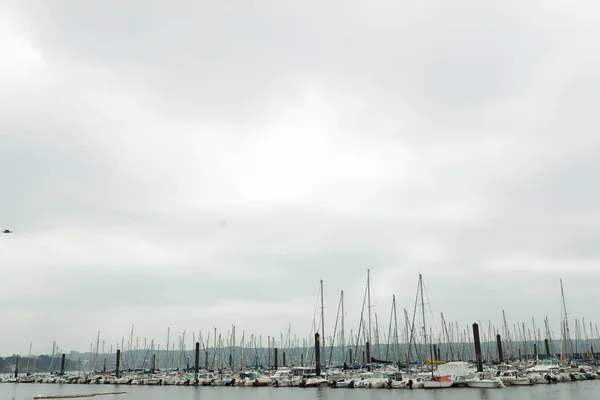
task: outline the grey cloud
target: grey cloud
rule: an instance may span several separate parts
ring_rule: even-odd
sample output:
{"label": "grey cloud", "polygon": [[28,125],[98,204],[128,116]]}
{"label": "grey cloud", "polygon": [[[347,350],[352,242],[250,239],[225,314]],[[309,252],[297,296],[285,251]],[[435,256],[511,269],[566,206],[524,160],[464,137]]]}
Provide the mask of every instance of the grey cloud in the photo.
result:
{"label": "grey cloud", "polygon": [[[578,316],[593,317],[593,265],[597,262],[598,144],[595,111],[599,61],[592,38],[598,36],[591,11],[559,2],[421,3],[382,1],[368,5],[357,2],[218,2],[125,3],[105,1],[49,4],[12,2],[0,10],[10,21],[0,40],[0,52],[11,56],[0,69],[0,223],[16,232],[0,239],[0,263],[4,277],[12,282],[0,296],[4,304],[18,300],[0,315],[11,326],[0,352],[22,351],[31,339],[41,350],[54,340],[84,350],[100,329],[108,342],[117,342],[133,323],[149,337],[162,338],[169,323],[176,331],[230,327],[233,322],[249,332],[267,334],[286,330],[289,322],[300,335],[310,330],[319,279],[324,279],[329,330],[341,290],[345,290],[350,323],[358,323],[367,269],[371,268],[378,316],[388,315],[392,292],[398,296],[398,307],[412,309],[418,272],[424,273],[435,319],[440,312],[463,325],[488,318],[499,327],[502,308],[514,322],[547,316],[557,324],[558,278],[565,279],[570,305]],[[69,318],[74,328],[67,333],[53,325],[45,334],[35,327]]]}

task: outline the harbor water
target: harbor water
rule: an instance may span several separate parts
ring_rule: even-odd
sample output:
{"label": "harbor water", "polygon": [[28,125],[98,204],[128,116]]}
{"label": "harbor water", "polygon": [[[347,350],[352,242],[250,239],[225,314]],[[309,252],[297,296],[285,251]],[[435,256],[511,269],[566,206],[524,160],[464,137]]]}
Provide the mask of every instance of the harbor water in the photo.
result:
{"label": "harbor water", "polygon": [[582,381],[567,384],[547,385],[537,385],[529,387],[511,387],[492,389],[454,388],[433,390],[416,389],[412,390],[402,389],[334,389],[325,387],[319,388],[284,388],[266,387],[262,388],[230,387],[143,386],[83,385],[29,384],[20,384],[4,383],[0,384],[0,400],[32,400],[35,395],[55,395],[125,391],[126,394],[91,397],[96,400],[239,400],[401,400],[574,400],[598,400],[600,396],[600,381]]}

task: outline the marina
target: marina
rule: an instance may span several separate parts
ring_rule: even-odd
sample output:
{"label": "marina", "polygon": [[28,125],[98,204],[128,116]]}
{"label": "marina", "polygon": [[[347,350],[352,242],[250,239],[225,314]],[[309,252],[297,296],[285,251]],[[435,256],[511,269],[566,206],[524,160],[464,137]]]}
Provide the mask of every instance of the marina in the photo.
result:
{"label": "marina", "polygon": [[553,362],[536,363],[531,361],[487,366],[479,372],[476,365],[465,362],[451,362],[440,364],[432,369],[425,366],[415,366],[403,370],[392,366],[369,365],[363,368],[348,370],[337,368],[330,368],[318,375],[315,367],[284,367],[274,370],[251,370],[237,371],[230,369],[215,371],[207,371],[201,370],[197,373],[184,371],[150,372],[99,373],[82,375],[67,374],[63,375],[49,374],[24,376],[18,379],[14,378],[4,379],[4,384],[27,385],[79,385],[149,386],[245,387],[306,388],[327,387],[334,389],[422,389],[475,388],[498,389],[503,388],[541,385],[572,384],[584,381],[599,380],[600,374],[597,366],[586,364],[565,367]]}
{"label": "marina", "polygon": [[[278,340],[268,335],[266,348],[261,337],[251,336],[248,342],[244,334],[238,343],[235,338],[235,325],[225,336],[214,330],[203,339],[202,332],[192,334],[193,350],[187,350],[185,331],[178,339],[178,349],[171,341],[171,329],[167,329],[167,347],[163,351],[151,341],[140,344],[132,326],[127,345],[123,340],[114,353],[100,339],[100,331],[88,354],[74,361],[75,353],[60,353],[55,344],[47,371],[40,372],[39,359],[28,355],[25,367],[18,356],[8,365],[9,373],[0,378],[5,385],[50,386],[124,387],[145,386],[163,387],[326,388],[333,390],[368,389],[413,390],[435,390],[455,388],[496,390],[509,387],[571,385],[600,379],[599,355],[594,352],[595,338],[585,330],[585,321],[575,320],[575,338],[571,338],[562,281],[560,282],[562,311],[560,337],[555,341],[547,317],[544,322],[546,329],[545,335],[535,328],[535,319],[529,329],[523,323],[515,324],[512,336],[503,310],[503,330],[489,326],[486,334],[476,322],[457,335],[452,324],[447,325],[441,313],[442,328],[433,330],[431,318],[425,311],[426,298],[423,277],[419,275],[412,323],[405,308],[405,328],[403,338],[397,325],[395,297],[391,308],[387,335],[381,333],[377,315],[372,319],[370,311],[370,273],[367,269],[367,282],[358,333],[345,336],[344,295],[342,291],[332,335],[325,339],[322,335],[325,319],[323,299],[323,281],[319,282],[319,309],[315,312],[312,336],[299,344],[299,338],[291,336],[291,327],[284,339],[283,332]],[[84,397],[119,394],[105,391],[67,395]]]}

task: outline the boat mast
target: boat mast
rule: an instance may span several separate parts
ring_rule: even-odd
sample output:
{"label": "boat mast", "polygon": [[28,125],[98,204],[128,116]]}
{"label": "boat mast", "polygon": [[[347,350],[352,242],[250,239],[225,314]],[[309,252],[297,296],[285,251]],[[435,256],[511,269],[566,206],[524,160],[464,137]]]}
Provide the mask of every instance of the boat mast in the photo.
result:
{"label": "boat mast", "polygon": [[28,358],[27,363],[27,376],[29,376],[30,371],[29,367],[30,368],[31,353],[32,349],[32,342],[30,342]]}
{"label": "boat mast", "polygon": [[568,353],[567,342],[570,340],[569,335],[568,317],[565,299],[564,295],[563,284],[562,279],[560,279],[561,293],[561,297],[562,301],[561,306],[561,315],[562,335],[561,340],[562,344],[561,349],[561,358],[564,360]]}
{"label": "boat mast", "polygon": [[166,348],[165,367],[165,374],[167,370],[168,371],[169,350],[170,339],[170,327],[168,327],[167,340]]}
{"label": "boat mast", "polygon": [[345,340],[344,333],[345,335],[344,328],[345,330],[344,317],[344,292],[342,289],[341,294],[341,338],[342,356],[342,360],[344,364],[346,360],[345,355]]}
{"label": "boat mast", "polygon": [[[422,276],[423,275],[419,274],[419,287],[421,299],[422,313],[423,322],[423,326],[424,346],[425,354],[427,354],[427,334],[426,330],[425,313],[424,304],[423,287]],[[427,365],[427,358],[425,355],[425,362]],[[432,366],[432,371],[433,369],[433,364]]]}
{"label": "boat mast", "polygon": [[371,333],[372,335],[371,311],[371,303],[370,282],[370,269],[367,269],[367,285],[368,307],[368,338],[367,338],[370,345],[372,345],[372,338]]}
{"label": "boat mast", "polygon": [[394,331],[397,360],[398,364],[400,361],[400,357],[399,340],[398,335],[399,337],[398,328],[397,315],[396,302],[395,295],[393,295],[393,299],[392,303],[393,305],[394,319],[395,328]]}
{"label": "boat mast", "polygon": [[430,350],[431,368],[431,373],[432,381],[434,378],[433,361],[434,359],[433,348],[432,344],[433,340],[432,328],[430,326],[430,339],[431,337],[429,348],[430,346]]}
{"label": "boat mast", "polygon": [[326,358],[326,349],[325,342],[324,321],[324,309],[323,288],[323,280],[320,280],[320,286],[321,308],[321,327],[322,337],[321,339],[322,343],[323,365],[325,368]]}
{"label": "boat mast", "polygon": [[[376,353],[378,358],[382,358],[380,357],[379,340],[379,330],[378,317],[376,312],[375,314],[375,340],[377,348],[377,352]],[[373,353],[375,354],[374,346],[371,342],[371,349],[373,349],[372,352]],[[370,359],[369,362],[371,362]]]}

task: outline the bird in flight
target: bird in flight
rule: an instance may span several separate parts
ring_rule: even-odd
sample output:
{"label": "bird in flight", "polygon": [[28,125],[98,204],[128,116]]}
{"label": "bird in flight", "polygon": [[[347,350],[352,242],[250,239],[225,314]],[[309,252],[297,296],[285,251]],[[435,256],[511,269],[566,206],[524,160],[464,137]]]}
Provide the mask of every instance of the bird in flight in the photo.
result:
{"label": "bird in flight", "polygon": [[12,231],[7,229],[5,229],[1,232],[7,234],[13,233],[12,232]]}

